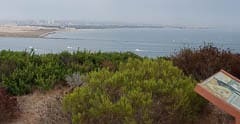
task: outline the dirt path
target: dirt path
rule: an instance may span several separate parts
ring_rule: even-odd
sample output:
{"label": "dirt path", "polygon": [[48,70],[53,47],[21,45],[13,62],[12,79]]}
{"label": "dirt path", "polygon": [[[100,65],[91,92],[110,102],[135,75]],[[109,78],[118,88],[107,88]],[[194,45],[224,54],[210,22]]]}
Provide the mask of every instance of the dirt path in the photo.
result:
{"label": "dirt path", "polygon": [[49,91],[45,93],[35,92],[32,94],[17,97],[18,101],[20,112],[21,113],[19,117],[11,122],[5,123],[8,124],[68,124],[70,123],[69,118],[63,111],[62,113],[62,106],[61,102],[62,96],[65,94],[63,93],[69,89],[66,87],[60,87],[62,88],[57,88],[53,90]]}

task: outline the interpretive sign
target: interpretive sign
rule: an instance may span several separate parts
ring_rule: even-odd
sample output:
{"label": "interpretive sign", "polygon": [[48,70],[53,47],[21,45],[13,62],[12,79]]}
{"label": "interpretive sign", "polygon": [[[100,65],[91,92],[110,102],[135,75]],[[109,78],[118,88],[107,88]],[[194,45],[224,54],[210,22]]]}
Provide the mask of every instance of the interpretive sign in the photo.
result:
{"label": "interpretive sign", "polygon": [[240,80],[223,70],[221,70],[221,71],[215,74],[201,83],[199,84],[195,87],[195,91],[202,96],[218,107],[236,118],[236,124],[240,124]]}

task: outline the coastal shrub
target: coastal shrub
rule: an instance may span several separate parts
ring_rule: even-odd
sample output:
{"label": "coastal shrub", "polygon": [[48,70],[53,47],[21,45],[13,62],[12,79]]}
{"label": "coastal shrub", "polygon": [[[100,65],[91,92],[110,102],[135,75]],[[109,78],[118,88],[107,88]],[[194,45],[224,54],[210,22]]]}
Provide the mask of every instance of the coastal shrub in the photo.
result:
{"label": "coastal shrub", "polygon": [[108,68],[114,71],[117,69],[120,62],[125,62],[129,57],[140,59],[140,57],[130,52],[120,53],[115,52],[111,53],[94,52],[86,51],[78,51],[71,53],[67,52],[63,52],[58,54],[42,54],[40,55],[36,54],[32,51],[28,52],[24,51],[22,52],[4,51],[0,51],[0,86],[6,87],[8,91],[12,94],[17,95],[21,95],[26,94],[31,92],[35,89],[44,90],[48,90],[52,88],[56,83],[61,82],[65,80],[66,75],[70,75],[76,72],[80,72],[82,74],[108,66],[109,65],[103,64],[106,62],[111,63]]}
{"label": "coastal shrub", "polygon": [[100,70],[91,72],[87,75],[85,80],[86,84],[77,88],[71,93],[65,96],[63,102],[65,111],[71,113],[73,123],[78,124],[82,123],[87,124],[113,123],[120,124],[126,123],[141,124],[176,123],[187,123],[193,121],[203,102],[197,96],[194,92],[193,89],[196,82],[192,78],[184,76],[182,72],[169,61],[161,59],[156,60],[146,59],[142,60],[136,59],[130,59],[125,63],[121,63],[117,71],[113,73],[111,70],[104,68]]}
{"label": "coastal shrub", "polygon": [[31,64],[29,65],[23,69],[16,69],[9,77],[3,76],[3,81],[2,81],[4,85],[8,90],[11,94],[16,95],[20,95],[30,93],[32,90],[33,85],[34,87],[34,79],[35,75],[34,70],[34,66]]}
{"label": "coastal shrub", "polygon": [[237,77],[240,78],[240,56],[236,54],[231,53],[231,51],[218,48],[210,44],[202,46],[198,49],[194,49],[186,48],[183,49],[178,53],[172,56],[172,60],[174,64],[175,65],[182,69],[184,73],[188,75],[192,75],[195,79],[199,80],[203,80],[207,78],[217,72],[223,69],[227,71]]}
{"label": "coastal shrub", "polygon": [[54,86],[56,82],[63,80],[64,77],[67,72],[66,73],[66,69],[65,69],[59,65],[55,63],[47,63],[47,64],[39,66],[35,68],[35,72],[36,76],[34,80],[36,83],[35,85],[40,89],[44,90],[48,90]]}
{"label": "coastal shrub", "polygon": [[10,119],[15,118],[17,115],[18,108],[17,103],[17,99],[13,97],[10,96],[5,89],[1,87],[0,90],[0,122],[4,122],[9,120]]}
{"label": "coastal shrub", "polygon": [[30,63],[22,69],[16,69],[9,77],[3,76],[3,85],[7,88],[9,92],[15,95],[19,95],[26,94],[32,92],[33,89],[37,88],[41,90],[47,90],[53,87],[56,82],[60,80],[61,80],[62,77],[64,77],[64,69],[63,69],[57,64],[48,63],[43,65],[37,66],[36,66],[32,63]]}
{"label": "coastal shrub", "polygon": [[115,62],[114,64],[113,62],[108,60],[104,60],[103,62],[102,60],[101,67],[103,68],[107,68],[112,71],[116,71],[117,67],[115,66],[117,66]]}
{"label": "coastal shrub", "polygon": [[80,86],[84,83],[82,79],[83,79],[83,75],[81,75],[78,73],[74,73],[71,75],[67,75],[65,79],[67,83],[71,88],[76,88],[74,87]]}
{"label": "coastal shrub", "polygon": [[24,68],[29,59],[28,60],[29,56],[29,53],[25,52],[16,52],[3,50],[3,51],[0,52],[0,82],[2,81],[2,77],[3,75],[8,76],[10,76],[13,71],[18,68]]}
{"label": "coastal shrub", "polygon": [[71,54],[67,52],[63,52],[60,54],[59,55],[60,60],[64,65],[66,68],[71,69],[71,70],[74,74],[74,72],[86,73],[100,68],[108,66],[108,65],[104,64],[107,62],[112,64],[109,64],[109,68],[113,70],[114,71],[117,69],[120,62],[126,62],[128,58],[135,58],[140,59],[142,58],[138,56],[133,53],[129,52],[120,53],[116,52],[106,53],[99,52],[81,51],[76,51],[78,52],[74,52]]}

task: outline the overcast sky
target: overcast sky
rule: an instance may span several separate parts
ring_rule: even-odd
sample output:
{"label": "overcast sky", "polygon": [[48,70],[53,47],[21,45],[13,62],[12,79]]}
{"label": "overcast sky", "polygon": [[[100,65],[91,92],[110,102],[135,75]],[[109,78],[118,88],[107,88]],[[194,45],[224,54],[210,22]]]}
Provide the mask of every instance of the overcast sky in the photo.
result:
{"label": "overcast sky", "polygon": [[104,21],[123,22],[134,23],[157,24],[182,25],[221,26],[240,26],[240,0],[0,0],[0,20],[13,20],[20,19],[18,20],[33,19],[41,19],[72,20],[95,21]]}

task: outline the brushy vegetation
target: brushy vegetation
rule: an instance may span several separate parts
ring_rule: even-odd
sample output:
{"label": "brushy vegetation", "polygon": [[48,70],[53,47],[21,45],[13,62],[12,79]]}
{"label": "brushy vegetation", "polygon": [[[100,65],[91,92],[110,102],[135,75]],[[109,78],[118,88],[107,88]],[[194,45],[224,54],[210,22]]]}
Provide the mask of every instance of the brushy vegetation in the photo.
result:
{"label": "brushy vegetation", "polygon": [[22,52],[4,51],[0,51],[0,86],[6,87],[11,94],[16,95],[21,95],[29,93],[33,91],[34,89],[45,90],[51,89],[57,82],[64,80],[66,75],[71,74],[75,72],[86,73],[100,68],[107,67],[112,70],[116,70],[119,63],[122,62],[127,61],[128,58],[141,58],[134,54],[129,52],[123,53],[103,53],[99,52],[93,53],[89,51],[79,51],[72,53],[67,52],[63,52],[59,54],[50,54],[38,55],[33,52]]}
{"label": "brushy vegetation", "polygon": [[193,122],[193,121],[203,102],[193,91],[196,81],[189,77],[184,76],[181,70],[173,66],[172,62],[161,59],[153,59],[155,60],[147,59],[142,60],[136,59],[129,59],[127,63],[121,63],[118,70],[115,72],[109,71],[109,69],[102,69],[97,71],[93,71],[88,74],[86,78],[86,84],[74,90],[73,93],[68,94],[64,99],[64,106],[65,110],[71,113],[73,123],[78,124],[82,123],[87,124],[106,124],[110,123],[121,124],[125,123],[128,124],[139,124],[178,123],[184,123]]}
{"label": "brushy vegetation", "polygon": [[5,89],[4,88],[0,88],[0,122],[4,122],[8,120],[16,117],[17,116],[18,108],[17,103],[17,99],[9,95]]}
{"label": "brushy vegetation", "polygon": [[[71,113],[73,123],[84,123],[88,124],[97,123],[113,123],[120,124],[124,123],[143,124],[173,123],[177,124],[186,123],[192,123],[202,107],[207,102],[194,93],[193,89],[196,83],[207,78],[221,69],[223,69],[240,78],[240,55],[231,53],[229,50],[223,50],[210,45],[206,45],[197,49],[186,48],[170,57],[152,59],[148,58],[143,58],[129,52],[123,53],[105,53],[97,52],[93,53],[89,51],[78,51],[73,53],[65,52],[57,54],[47,54],[39,55],[32,52],[24,52],[0,51],[0,113],[8,112],[10,116],[15,110],[18,102],[7,94],[5,88],[13,95],[21,95],[31,93],[34,89],[46,91],[52,88],[58,83],[66,82],[72,89],[77,87],[73,92],[67,95],[64,99],[64,107],[67,112]],[[0,121],[5,117],[0,116]]]}
{"label": "brushy vegetation", "polygon": [[202,46],[198,49],[193,49],[187,48],[183,49],[178,53],[176,53],[173,57],[172,55],[172,60],[176,66],[183,70],[185,74],[193,76],[195,79],[199,80],[203,80],[207,78],[217,72],[223,69],[227,71],[233,75],[239,78],[240,78],[240,55],[231,53],[231,51],[229,50],[225,50],[217,48],[210,44]]}

